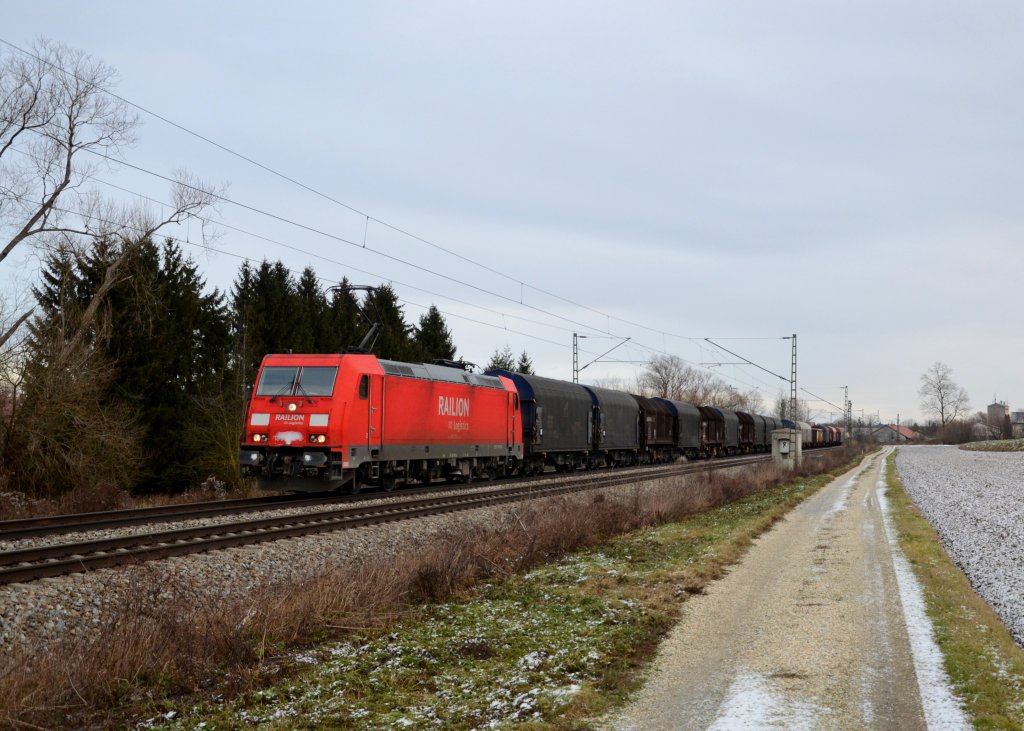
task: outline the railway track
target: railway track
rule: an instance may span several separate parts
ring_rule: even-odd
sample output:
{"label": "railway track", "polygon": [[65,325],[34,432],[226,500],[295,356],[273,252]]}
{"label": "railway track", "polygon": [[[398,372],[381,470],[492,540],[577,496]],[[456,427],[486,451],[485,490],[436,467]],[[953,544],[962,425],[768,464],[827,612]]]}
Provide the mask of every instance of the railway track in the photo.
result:
{"label": "railway track", "polygon": [[[17,583],[183,555],[447,513],[517,501],[609,487],[679,475],[743,466],[771,460],[767,454],[716,461],[647,468],[641,471],[590,473],[544,478],[497,487],[492,483],[482,488],[464,488],[455,492],[447,485],[444,494],[391,494],[386,502],[369,505],[365,501],[385,497],[381,494],[362,495],[363,500],[315,512],[143,533],[127,536],[65,543],[0,552],[0,584]],[[30,521],[8,521],[0,527],[20,522],[9,531],[0,530],[0,541],[16,534],[24,537],[220,515],[266,509],[336,503],[346,498],[335,496],[295,500],[283,498],[202,503],[156,509],[147,509],[59,517],[72,519],[62,525],[58,518],[40,519],[34,531]]]}
{"label": "railway track", "polygon": [[153,507],[38,517],[0,521],[0,541],[11,541],[57,534],[83,532],[102,529],[204,518],[264,510],[312,506],[337,502],[342,498],[335,495],[310,498],[296,498],[293,494],[229,500],[224,500]]}

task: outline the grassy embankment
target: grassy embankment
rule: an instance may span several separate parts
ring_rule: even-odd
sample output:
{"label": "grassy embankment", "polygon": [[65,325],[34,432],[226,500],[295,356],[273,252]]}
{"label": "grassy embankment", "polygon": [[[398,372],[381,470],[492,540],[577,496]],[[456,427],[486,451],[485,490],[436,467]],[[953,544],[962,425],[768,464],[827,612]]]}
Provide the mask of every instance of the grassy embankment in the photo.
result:
{"label": "grassy embankment", "polygon": [[959,448],[963,450],[974,451],[1009,452],[1024,451],[1024,439],[1012,439],[1008,440],[998,440],[973,442],[962,444]]}
{"label": "grassy embankment", "polygon": [[247,691],[228,703],[219,699],[166,705],[172,727],[233,728],[256,722],[279,728],[468,728],[586,729],[594,718],[622,702],[640,683],[643,671],[689,595],[699,593],[745,553],[754,538],[853,463],[847,463],[832,472],[766,487],[763,478],[716,478],[715,500],[739,499],[674,522],[638,530],[551,563],[540,563],[528,571],[496,574],[488,580],[418,608],[386,627],[357,631],[342,641],[320,644],[304,653],[288,655],[284,680]]}
{"label": "grassy embankment", "polygon": [[1011,635],[993,610],[973,591],[967,578],[946,554],[932,526],[921,515],[904,490],[895,466],[895,454],[888,459],[886,476],[890,501],[901,544],[924,591],[928,613],[933,622],[937,642],[945,658],[945,667],[977,729],[1024,729],[1024,650],[1015,644]]}

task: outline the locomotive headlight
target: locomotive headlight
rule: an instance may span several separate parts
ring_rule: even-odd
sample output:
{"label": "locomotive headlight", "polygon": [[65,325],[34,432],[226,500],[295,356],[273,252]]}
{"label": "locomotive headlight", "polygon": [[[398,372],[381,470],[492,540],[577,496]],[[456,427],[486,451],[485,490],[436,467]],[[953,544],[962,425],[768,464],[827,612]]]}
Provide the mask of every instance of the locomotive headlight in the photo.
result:
{"label": "locomotive headlight", "polygon": [[326,435],[322,434],[318,436],[318,442],[322,444],[326,442]]}
{"label": "locomotive headlight", "polygon": [[289,403],[287,407],[288,411],[293,412],[296,410],[297,406],[294,402],[293,403]]}

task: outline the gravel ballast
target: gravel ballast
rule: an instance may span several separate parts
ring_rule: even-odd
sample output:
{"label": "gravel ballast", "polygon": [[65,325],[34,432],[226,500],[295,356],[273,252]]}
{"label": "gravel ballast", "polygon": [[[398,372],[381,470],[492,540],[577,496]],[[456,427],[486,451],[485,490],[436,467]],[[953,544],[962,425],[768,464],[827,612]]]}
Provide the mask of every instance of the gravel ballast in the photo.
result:
{"label": "gravel ballast", "polygon": [[1024,494],[1024,452],[973,452],[945,446],[900,447],[897,457],[897,469],[907,492],[923,515],[936,530],[949,556],[967,576],[976,592],[993,608],[1008,628],[1019,645],[1024,646]]}
{"label": "gravel ballast", "polygon": [[[440,535],[515,519],[524,502],[498,505],[357,529],[337,531],[149,562],[144,564],[71,575],[28,583],[0,586],[0,652],[10,652],[16,647],[44,646],[68,636],[87,635],[106,622],[128,600],[144,611],[145,602],[170,602],[187,595],[193,603],[215,608],[219,602],[245,596],[273,587],[287,587],[320,577],[345,564],[387,556],[395,560],[419,550]],[[73,539],[114,537],[147,531],[144,525],[75,535]],[[221,517],[160,525],[160,530],[226,522],[230,517]],[[23,548],[67,541],[68,536],[52,536],[5,546]],[[599,489],[605,496],[629,498],[636,484]],[[594,499],[595,492],[589,491],[564,498],[547,498],[576,500],[583,506]],[[322,507],[281,511],[289,514],[322,512]],[[657,483],[643,479],[648,470],[636,470],[637,485]],[[367,507],[388,502],[384,497],[362,504]],[[565,481],[555,477],[537,484]],[[465,492],[456,488],[441,494]],[[246,514],[247,520],[261,514]]]}

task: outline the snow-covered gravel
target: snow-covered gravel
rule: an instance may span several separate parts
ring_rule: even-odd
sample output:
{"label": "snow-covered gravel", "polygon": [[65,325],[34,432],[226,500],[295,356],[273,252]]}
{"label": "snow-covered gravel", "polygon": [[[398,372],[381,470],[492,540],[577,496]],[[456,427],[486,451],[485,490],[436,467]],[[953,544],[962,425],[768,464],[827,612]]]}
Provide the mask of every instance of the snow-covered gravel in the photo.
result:
{"label": "snow-covered gravel", "polygon": [[973,452],[945,446],[900,447],[897,457],[897,469],[908,493],[921,512],[936,530],[948,554],[968,577],[975,591],[989,603],[1010,630],[1018,644],[1024,645],[1024,452]]}

